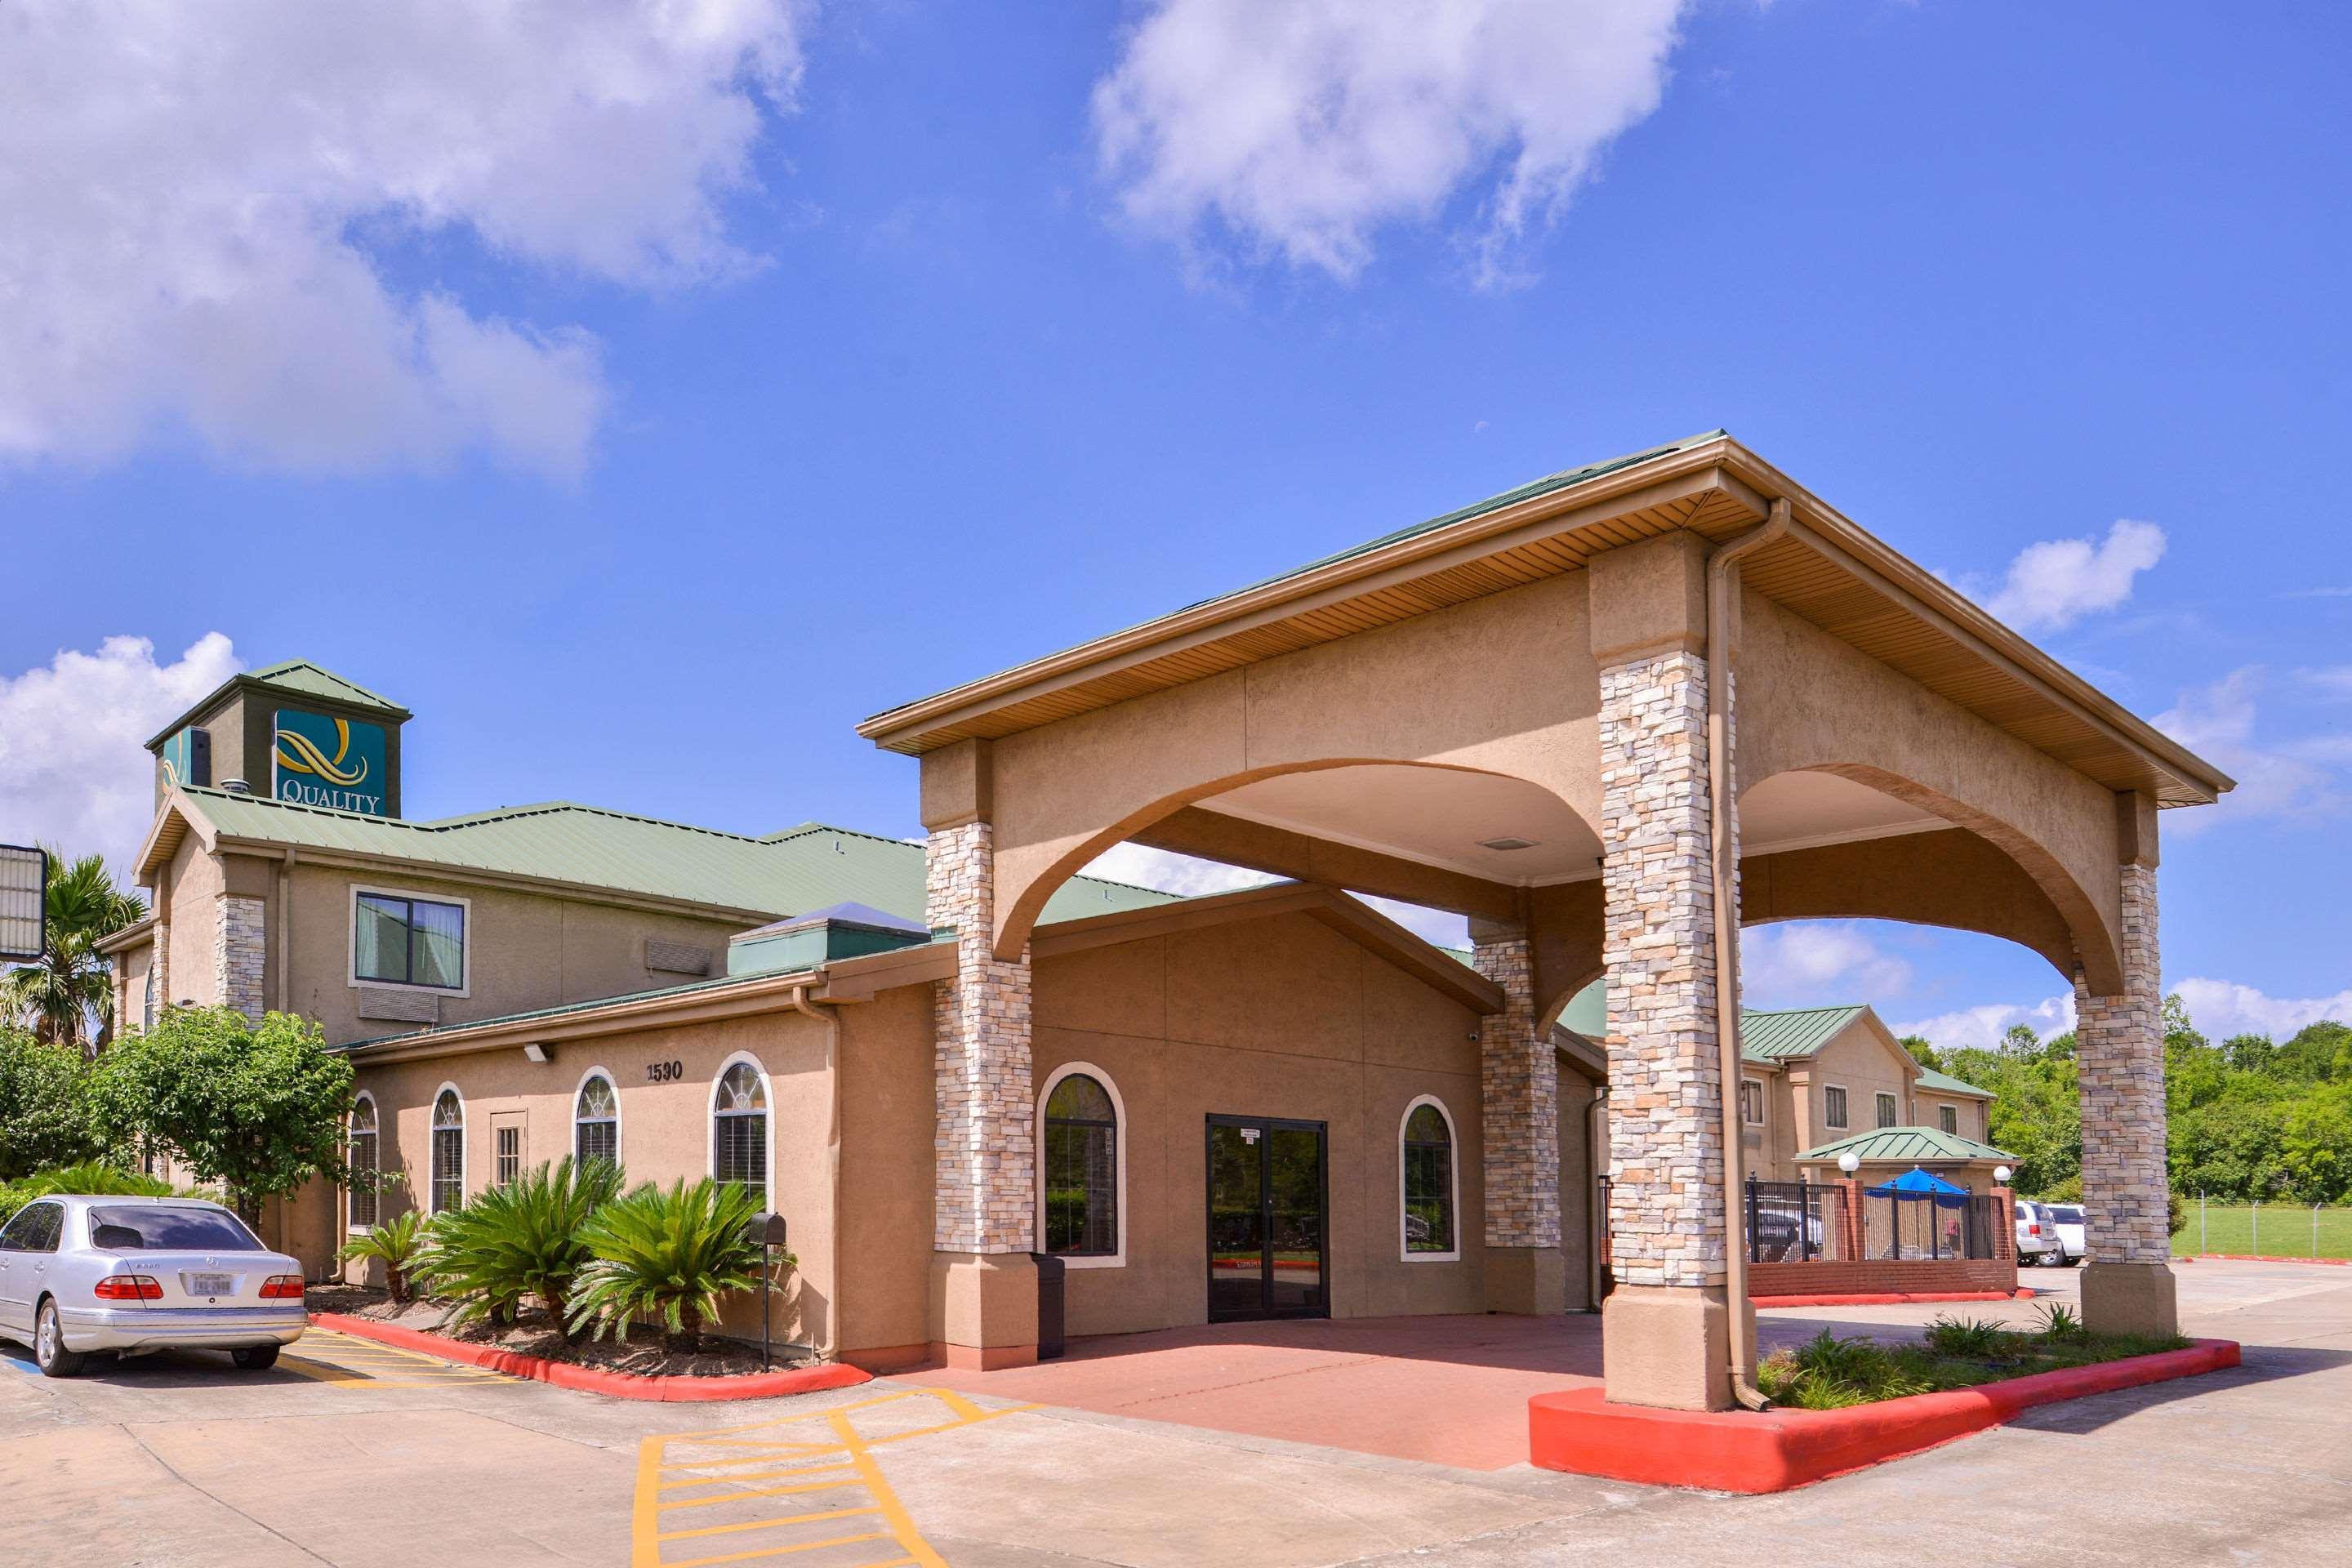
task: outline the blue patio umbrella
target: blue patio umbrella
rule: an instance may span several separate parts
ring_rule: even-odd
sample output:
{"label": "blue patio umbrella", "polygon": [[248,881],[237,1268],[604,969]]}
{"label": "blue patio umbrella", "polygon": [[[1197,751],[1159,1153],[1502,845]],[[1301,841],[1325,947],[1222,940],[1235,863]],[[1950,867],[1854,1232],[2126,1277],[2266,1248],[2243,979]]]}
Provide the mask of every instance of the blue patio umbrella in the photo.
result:
{"label": "blue patio umbrella", "polygon": [[1915,1165],[1911,1170],[1887,1182],[1867,1189],[1868,1195],[1935,1202],[1941,1206],[1957,1207],[1964,1205],[1969,1194],[1966,1190]]}

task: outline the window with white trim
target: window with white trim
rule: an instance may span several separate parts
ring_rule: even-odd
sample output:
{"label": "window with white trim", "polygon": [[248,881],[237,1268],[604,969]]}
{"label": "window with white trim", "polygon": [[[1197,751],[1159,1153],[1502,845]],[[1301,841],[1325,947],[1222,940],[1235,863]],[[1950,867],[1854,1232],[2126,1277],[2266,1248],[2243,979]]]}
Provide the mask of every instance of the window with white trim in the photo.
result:
{"label": "window with white trim", "polygon": [[378,1127],[376,1108],[372,1097],[362,1094],[356,1101],[349,1117],[347,1162],[355,1177],[348,1191],[348,1223],[354,1230],[373,1227],[378,1221],[378,1194],[372,1179],[378,1169]]}
{"label": "window with white trim", "polygon": [[465,989],[466,909],[460,905],[391,894],[358,891],[353,924],[353,977],[360,982],[456,990]]}
{"label": "window with white trim", "polygon": [[1958,1135],[1958,1108],[1950,1104],[1943,1104],[1938,1107],[1939,1122],[1941,1130],[1946,1134]]}
{"label": "window with white trim", "polygon": [[768,1181],[767,1152],[768,1106],[761,1074],[748,1062],[737,1062],[727,1068],[720,1078],[712,1113],[712,1171],[715,1180],[757,1187],[764,1194]]}
{"label": "window with white trim", "polygon": [[1742,1122],[1748,1126],[1762,1127],[1766,1121],[1765,1100],[1765,1088],[1762,1080],[1753,1078],[1742,1078],[1739,1087],[1739,1108]]}
{"label": "window with white trim", "polygon": [[575,1100],[574,1156],[577,1164],[600,1160],[618,1165],[620,1160],[618,1108],[615,1089],[610,1079],[599,1071],[583,1080]]}
{"label": "window with white trim", "polygon": [[1457,1255],[1454,1141],[1451,1124],[1440,1105],[1425,1100],[1412,1107],[1405,1120],[1402,1133],[1403,1235],[1405,1255]]}
{"label": "window with white trim", "polygon": [[1897,1096],[1891,1092],[1880,1091],[1875,1094],[1876,1126],[1881,1129],[1893,1128],[1900,1122],[1900,1115]]}
{"label": "window with white trim", "polygon": [[496,1184],[503,1187],[512,1184],[520,1173],[521,1153],[521,1126],[508,1124],[494,1126],[494,1178]]}
{"label": "window with white trim", "polygon": [[1041,1173],[1044,1187],[1044,1249],[1050,1255],[1067,1257],[1115,1257],[1119,1251],[1118,1114],[1110,1095],[1102,1083],[1082,1071],[1064,1076],[1051,1087],[1045,1108]]}
{"label": "window with white trim", "polygon": [[1824,1124],[1832,1128],[1843,1129],[1849,1126],[1846,1089],[1841,1086],[1825,1086],[1823,1091]]}
{"label": "window with white trim", "polygon": [[454,1089],[443,1089],[437,1096],[433,1107],[430,1139],[429,1210],[436,1215],[461,1207],[464,1186],[464,1115],[461,1099]]}

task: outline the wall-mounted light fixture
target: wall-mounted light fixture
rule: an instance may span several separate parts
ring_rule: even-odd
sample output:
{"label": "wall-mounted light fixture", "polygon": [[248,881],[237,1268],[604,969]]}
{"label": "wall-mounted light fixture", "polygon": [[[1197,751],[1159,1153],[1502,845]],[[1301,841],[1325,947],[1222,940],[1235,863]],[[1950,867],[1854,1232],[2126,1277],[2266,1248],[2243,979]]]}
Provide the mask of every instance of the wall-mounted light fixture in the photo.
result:
{"label": "wall-mounted light fixture", "polygon": [[523,1047],[523,1053],[527,1060],[534,1064],[546,1064],[552,1059],[552,1050],[549,1046],[537,1042],[530,1042]]}

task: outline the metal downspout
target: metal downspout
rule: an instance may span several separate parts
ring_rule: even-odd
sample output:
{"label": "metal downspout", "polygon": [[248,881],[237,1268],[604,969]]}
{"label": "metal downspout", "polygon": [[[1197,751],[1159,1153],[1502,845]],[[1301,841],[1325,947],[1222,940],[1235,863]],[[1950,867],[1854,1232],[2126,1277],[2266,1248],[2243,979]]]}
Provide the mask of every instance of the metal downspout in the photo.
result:
{"label": "metal downspout", "polygon": [[1752,1344],[1745,1327],[1748,1318],[1747,1259],[1738,1209],[1744,1161],[1738,1093],[1741,1073],[1737,852],[1731,837],[1737,805],[1731,793],[1731,650],[1729,632],[1733,569],[1741,558],[1783,535],[1790,525],[1790,504],[1784,499],[1772,501],[1765,523],[1712,554],[1707,567],[1707,719],[1717,975],[1716,979],[1727,1256],[1727,1326],[1732,1396],[1739,1405],[1761,1412],[1771,1403],[1754,1384]]}
{"label": "metal downspout", "polygon": [[1604,1083],[1594,1086],[1593,1099],[1586,1105],[1584,1117],[1586,1205],[1588,1212],[1588,1307],[1596,1313],[1603,1308],[1601,1283],[1602,1236],[1608,1219],[1601,1200],[1600,1174],[1594,1164],[1599,1150],[1598,1121],[1607,1106],[1608,1086]]}
{"label": "metal downspout", "polygon": [[806,985],[796,985],[791,994],[790,1005],[795,1011],[821,1023],[825,1030],[825,1061],[829,1092],[826,1139],[828,1171],[829,1228],[828,1235],[828,1287],[830,1291],[824,1342],[817,1349],[826,1360],[838,1360],[840,1346],[842,1225],[841,1169],[841,1071],[838,1014],[830,1006],[821,1010],[809,1003]]}

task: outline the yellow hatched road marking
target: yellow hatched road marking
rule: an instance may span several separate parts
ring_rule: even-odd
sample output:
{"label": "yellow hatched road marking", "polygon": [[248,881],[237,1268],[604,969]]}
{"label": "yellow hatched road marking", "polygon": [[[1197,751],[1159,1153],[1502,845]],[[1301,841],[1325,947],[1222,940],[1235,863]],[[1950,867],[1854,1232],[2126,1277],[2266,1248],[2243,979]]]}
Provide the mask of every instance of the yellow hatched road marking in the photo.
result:
{"label": "yellow hatched road marking", "polygon": [[[919,1436],[953,1431],[1034,1407],[1027,1405],[986,1411],[953,1390],[910,1387],[793,1416],[712,1429],[646,1437],[641,1444],[633,1519],[632,1568],[687,1568],[786,1555],[872,1541],[894,1542],[898,1554],[859,1568],[946,1568],[943,1561],[923,1538],[871,1453],[874,1448]],[[789,1531],[824,1521],[858,1516],[878,1516],[887,1530],[808,1541],[793,1541],[715,1556],[665,1560],[663,1542],[764,1531]],[[824,1491],[846,1492],[842,1508],[768,1516],[715,1525],[663,1530],[665,1512]],[[912,1399],[934,1402],[950,1419],[869,1436],[859,1429],[858,1416]],[[782,1437],[781,1430],[808,1422],[823,1422],[833,1441]],[[752,1451],[715,1457],[672,1458],[673,1447],[681,1454],[729,1448]],[[870,1500],[848,1507],[859,1490]],[[692,1496],[677,1496],[682,1489],[698,1489]],[[769,1480],[791,1485],[753,1486]]]}
{"label": "yellow hatched road marking", "polygon": [[331,1331],[314,1330],[305,1337],[305,1343],[316,1342],[331,1358],[289,1354],[281,1363],[297,1374],[334,1386],[386,1389],[445,1387],[454,1384],[503,1384],[517,1381],[493,1371],[452,1362],[424,1352],[408,1351]]}

